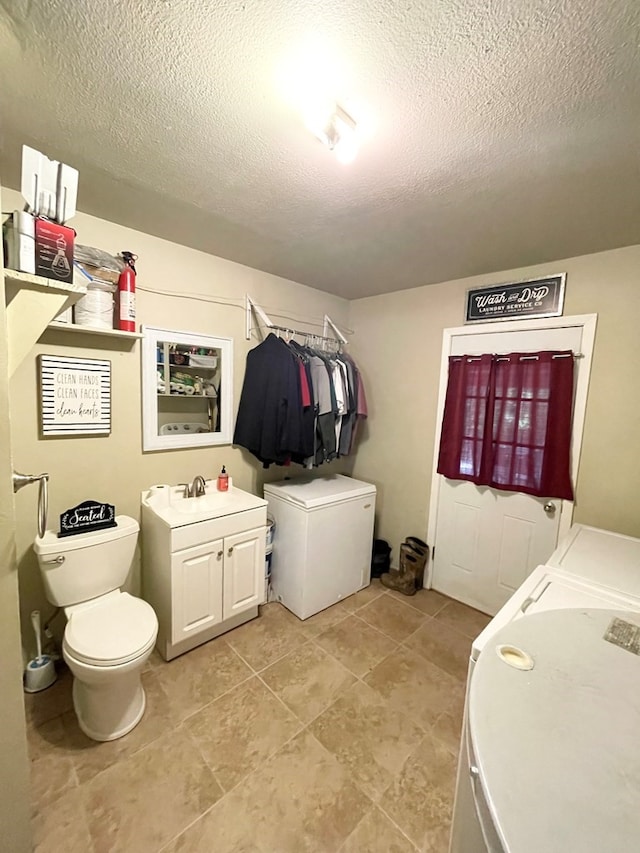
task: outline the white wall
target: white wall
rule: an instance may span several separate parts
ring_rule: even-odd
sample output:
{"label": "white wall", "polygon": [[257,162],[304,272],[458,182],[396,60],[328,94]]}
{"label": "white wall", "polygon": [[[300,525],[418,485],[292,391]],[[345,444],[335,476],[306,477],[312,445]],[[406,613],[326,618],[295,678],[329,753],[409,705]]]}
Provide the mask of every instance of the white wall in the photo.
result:
{"label": "white wall", "polygon": [[560,272],[568,272],[564,315],[598,313],[598,323],[577,491],[574,520],[640,537],[640,397],[636,375],[640,361],[640,245],[541,265],[505,271],[358,300],[351,303],[350,324],[354,331],[352,350],[362,367],[367,381],[370,421],[354,464],[354,476],[374,482],[378,488],[378,535],[389,541],[397,557],[399,543],[408,535],[426,536],[436,424],[435,420],[443,329],[463,325],[466,289]]}
{"label": "white wall", "polygon": [[[190,480],[199,473],[212,478],[225,463],[237,486],[260,494],[263,482],[304,470],[299,466],[264,469],[248,452],[231,446],[146,453],[141,451],[140,343],[132,347],[95,336],[48,331],[16,372],[11,383],[11,415],[15,467],[21,471],[51,473],[49,526],[55,529],[61,512],[87,498],[113,502],[117,512],[139,517],[140,491],[157,482],[179,483]],[[277,323],[276,314],[284,314],[291,318],[280,322],[322,334],[322,317],[327,312],[338,325],[347,323],[349,302],[305,286],[79,213],[72,222],[78,233],[78,241],[114,252],[125,249],[138,253],[138,323],[234,338],[234,422],[243,379],[246,353],[260,341],[255,332],[251,343],[245,340],[244,296],[248,292]],[[39,416],[37,387],[36,356],[41,353],[111,359],[112,365],[112,431],[109,437],[40,438],[38,428]],[[49,613],[31,546],[36,532],[36,489],[23,489],[16,497],[18,551],[23,634],[28,646],[32,646],[28,615],[36,606]],[[4,210],[21,204],[16,192],[4,191]],[[341,460],[318,471],[344,471],[350,463]],[[162,290],[178,293],[177,297],[161,295]]]}

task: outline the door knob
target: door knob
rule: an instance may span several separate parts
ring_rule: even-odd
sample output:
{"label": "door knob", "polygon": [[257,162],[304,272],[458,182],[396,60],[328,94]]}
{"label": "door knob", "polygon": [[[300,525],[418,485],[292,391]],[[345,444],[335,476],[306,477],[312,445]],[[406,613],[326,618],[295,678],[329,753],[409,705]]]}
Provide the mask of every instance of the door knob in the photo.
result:
{"label": "door knob", "polygon": [[233,547],[229,547],[228,550],[228,556],[231,556],[233,552]]}
{"label": "door knob", "polygon": [[550,515],[554,513],[556,509],[556,505],[552,502],[548,501],[550,502],[545,503],[544,506],[544,510],[547,514],[551,514]]}

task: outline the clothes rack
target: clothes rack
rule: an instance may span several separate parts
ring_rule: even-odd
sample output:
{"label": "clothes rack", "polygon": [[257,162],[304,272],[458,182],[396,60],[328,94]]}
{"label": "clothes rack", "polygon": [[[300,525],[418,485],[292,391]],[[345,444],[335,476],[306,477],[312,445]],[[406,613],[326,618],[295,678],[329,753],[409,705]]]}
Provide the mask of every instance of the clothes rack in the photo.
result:
{"label": "clothes rack", "polygon": [[[292,336],[296,335],[305,338],[309,345],[328,345],[335,346],[339,352],[348,341],[328,315],[324,315],[323,336],[315,333],[273,323],[266,313],[250,296],[246,294],[246,340],[251,340],[251,332],[253,328],[261,329],[259,325],[252,327],[252,316],[255,315],[269,331]],[[326,334],[330,329],[334,332],[333,336]]]}

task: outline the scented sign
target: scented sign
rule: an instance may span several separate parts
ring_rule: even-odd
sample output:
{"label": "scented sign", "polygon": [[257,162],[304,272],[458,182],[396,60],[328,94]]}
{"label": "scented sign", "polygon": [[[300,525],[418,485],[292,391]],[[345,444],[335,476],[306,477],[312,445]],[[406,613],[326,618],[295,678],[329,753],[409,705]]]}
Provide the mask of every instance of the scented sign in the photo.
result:
{"label": "scented sign", "polygon": [[64,537],[81,533],[116,527],[117,523],[115,519],[115,509],[114,505],[89,500],[67,510],[60,517],[60,531],[57,537]]}

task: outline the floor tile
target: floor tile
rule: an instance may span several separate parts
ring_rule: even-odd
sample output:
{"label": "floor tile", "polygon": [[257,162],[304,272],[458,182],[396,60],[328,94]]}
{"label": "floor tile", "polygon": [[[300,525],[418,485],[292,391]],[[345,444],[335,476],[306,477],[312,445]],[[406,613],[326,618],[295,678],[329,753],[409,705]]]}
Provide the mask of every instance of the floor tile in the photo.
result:
{"label": "floor tile", "polygon": [[453,706],[461,686],[457,679],[416,653],[404,647],[400,647],[381,662],[364,680],[386,700],[390,707],[405,714],[425,731],[429,730],[441,714]]}
{"label": "floor tile", "polygon": [[66,736],[62,714],[36,727],[28,724],[26,729],[29,755],[32,762],[53,752],[59,755],[58,751],[62,746]]}
{"label": "floor tile", "polygon": [[374,800],[385,790],[402,767],[407,758],[423,737],[422,730],[407,717],[397,711],[393,711],[377,692],[362,682],[357,682],[309,726],[310,730],[326,748],[336,756],[348,769],[365,793]]}
{"label": "floor tile", "polygon": [[471,640],[447,625],[434,619],[430,619],[406,640],[405,644],[450,674],[462,681],[466,680],[471,648]]}
{"label": "floor tile", "polygon": [[426,615],[433,616],[445,607],[445,605],[452,600],[434,590],[420,589],[412,596],[407,596],[397,591],[388,590],[389,595],[419,610]]}
{"label": "floor tile", "polygon": [[59,677],[55,683],[43,691],[31,694],[24,694],[26,720],[29,725],[37,726],[60,715],[73,708],[72,691],[73,678],[69,669],[63,662],[56,662],[56,669]]}
{"label": "floor tile", "polygon": [[139,724],[125,736],[116,740],[105,742],[97,742],[86,736],[80,729],[74,712],[69,712],[63,716],[65,731],[64,749],[71,758],[81,784],[123,758],[132,754],[160,736],[172,726],[167,697],[153,671],[142,674],[142,682],[146,696],[146,705],[145,712]]}
{"label": "floor tile", "polygon": [[78,781],[71,758],[64,754],[59,755],[53,750],[30,763],[31,773],[30,779],[31,785],[31,799],[34,806],[39,807],[51,804],[62,795],[78,785]]}
{"label": "floor tile", "polygon": [[432,728],[432,732],[456,757],[459,753],[463,720],[463,711],[462,707],[456,707],[446,711],[438,717]]}
{"label": "floor tile", "polygon": [[240,795],[231,794],[226,796],[217,804],[166,846],[162,848],[161,853],[264,853],[256,841],[260,828],[254,824],[244,810],[244,804]]}
{"label": "floor tile", "polygon": [[[241,851],[258,848],[262,853],[335,853],[370,808],[371,802],[354,783],[349,774],[340,764],[306,729],[291,740],[213,808],[206,818],[206,829],[212,842],[218,838],[230,838],[237,844],[256,845],[225,848],[219,843],[207,848],[204,844],[190,846],[189,841],[174,850],[226,853],[227,849]],[[248,827],[238,840],[238,823]],[[194,826],[185,836],[198,830]]]}
{"label": "floor tile", "polygon": [[454,628],[464,634],[471,639],[475,639],[482,630],[487,626],[491,619],[491,617],[458,601],[451,600],[434,616],[437,620]]}
{"label": "floor tile", "polygon": [[260,617],[226,634],[224,638],[255,671],[259,671],[279,659],[305,642],[307,638],[301,627],[301,621],[278,603],[269,603],[262,608]]}
{"label": "floor tile", "polygon": [[300,620],[300,628],[307,638],[313,638],[342,620],[350,614],[351,610],[346,607],[343,602],[339,602],[330,607],[312,616],[305,620]]}
{"label": "floor tile", "polygon": [[83,786],[90,833],[96,853],[109,853],[139,851],[155,851],[172,839],[219,799],[222,792],[211,771],[202,761],[202,757],[185,732],[179,729],[166,735],[104,771]]}
{"label": "floor tile", "polygon": [[340,692],[351,686],[356,681],[355,676],[344,668],[336,659],[314,643],[309,643],[280,660],[262,672],[260,676],[297,717],[306,723],[314,718],[334,701]]}
{"label": "floor tile", "polygon": [[409,757],[404,766],[384,795],[381,805],[382,809],[403,831],[419,849],[436,853],[447,853],[455,781],[456,765],[455,757],[434,737],[427,735]]}
{"label": "floor tile", "polygon": [[371,581],[370,585],[343,600],[344,607],[349,611],[354,612],[376,599],[386,591],[377,577]]}
{"label": "floor tile", "polygon": [[417,630],[427,617],[413,608],[391,596],[383,595],[358,611],[358,616],[374,628],[382,632],[397,642],[401,642]]}
{"label": "floor tile", "polygon": [[92,853],[93,847],[87,823],[82,793],[80,788],[75,788],[60,796],[52,805],[37,810],[34,814],[32,822],[34,853]]}
{"label": "floor tile", "polygon": [[359,824],[340,849],[340,853],[415,853],[416,848],[396,826],[375,806]]}
{"label": "floor tile", "polygon": [[144,668],[143,677],[148,703],[143,721],[125,738],[102,745],[81,734],[72,708],[70,672],[63,666],[59,681],[44,693],[25,696],[34,796],[34,836],[36,853],[101,853],[134,850],[138,853],[374,853],[443,853],[447,850],[456,756],[459,746],[470,641],[487,617],[429,590],[408,598],[384,589],[377,580],[369,588],[303,622],[276,602],[261,608],[262,617],[167,664],[155,653]]}
{"label": "floor tile", "polygon": [[224,790],[228,791],[271,755],[298,731],[302,724],[256,676],[216,700],[186,721],[185,726]]}
{"label": "floor tile", "polygon": [[397,644],[388,637],[371,627],[356,616],[350,616],[317,637],[315,641],[326,651],[332,655],[348,669],[358,677],[363,676],[392,651],[397,648]]}
{"label": "floor tile", "polygon": [[158,668],[154,673],[168,698],[168,706],[173,719],[178,722],[199,710],[213,700],[252,675],[252,671],[235,653],[224,639],[217,638]]}

